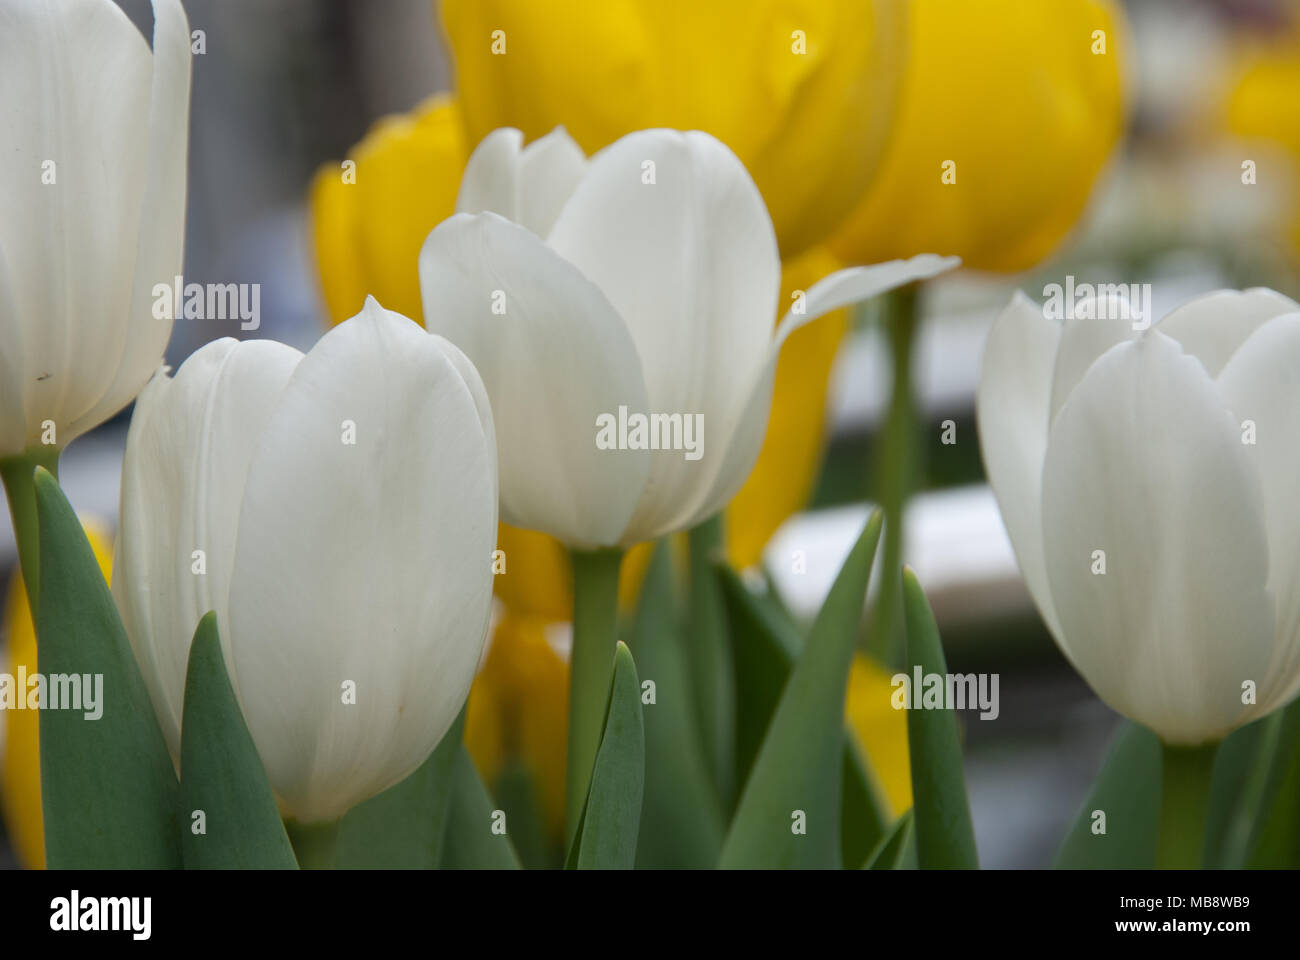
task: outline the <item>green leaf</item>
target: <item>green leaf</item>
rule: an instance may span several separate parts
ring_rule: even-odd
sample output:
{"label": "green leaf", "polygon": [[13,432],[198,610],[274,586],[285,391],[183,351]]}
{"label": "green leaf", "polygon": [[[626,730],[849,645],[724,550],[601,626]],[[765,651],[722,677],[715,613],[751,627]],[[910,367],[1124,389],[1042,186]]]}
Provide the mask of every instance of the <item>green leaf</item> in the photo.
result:
{"label": "green leaf", "polygon": [[1255,821],[1255,830],[1250,843],[1247,865],[1253,868],[1300,868],[1300,700],[1296,700],[1282,712],[1277,738]]}
{"label": "green leaf", "polygon": [[730,812],[735,802],[736,677],[723,602],[712,568],[715,559],[721,557],[723,550],[723,517],[719,514],[688,531],[687,639],[686,658],[689,663],[688,679],[694,686],[693,704],[704,756],[713,780],[714,791],[724,811]]}
{"label": "green leaf", "polygon": [[634,866],[644,785],[645,743],[640,698],[641,692],[636,667],[628,647],[620,642],[617,647],[614,673],[601,741],[588,793],[566,864],[566,868],[589,869],[630,869]]}
{"label": "green leaf", "polygon": [[[493,802],[468,752],[462,744],[457,752],[447,831],[444,839],[442,869],[520,869],[520,862],[508,835],[508,823],[497,817]],[[507,829],[504,833],[494,832],[494,826],[503,822]]]}
{"label": "green leaf", "polygon": [[[955,711],[948,709],[908,709],[907,720],[918,861],[922,869],[977,869],[978,861],[963,772],[961,748]],[[918,666],[923,675],[948,673],[937,628],[928,601],[913,571],[904,566],[902,578],[903,607],[907,633],[907,660],[909,677],[914,677]]]}
{"label": "green leaf", "polygon": [[179,784],[142,677],[109,590],[81,526],[51,474],[38,468],[34,481],[40,541],[39,559],[41,588],[37,618],[38,670],[50,682],[55,676],[102,678],[98,693],[99,719],[87,719],[83,710],[42,708],[39,719],[43,811],[48,866],[53,869],[138,868],[179,868],[182,862],[178,818]]}
{"label": "green leaf", "polygon": [[442,848],[447,827],[456,762],[461,746],[465,715],[463,708],[452,726],[422,765],[400,783],[354,807],[342,818],[337,841],[336,862],[339,869],[435,869],[442,860]]}
{"label": "green leaf", "polygon": [[833,868],[841,865],[841,795],[843,764],[845,695],[873,560],[880,534],[882,516],[875,510],[852,549],[812,627],[804,650],[788,679],[746,783],[720,858],[724,868]]}
{"label": "green leaf", "polygon": [[[1126,721],[1056,858],[1054,867],[1064,869],[1152,869],[1155,864],[1161,801],[1161,746],[1158,737],[1146,728]],[[1105,834],[1094,834],[1094,810],[1105,813]]]}
{"label": "green leaf", "polygon": [[1234,731],[1222,742],[1215,762],[1204,850],[1204,867],[1211,869],[1239,869],[1244,866],[1278,740],[1283,712],[1278,711]]}
{"label": "green leaf", "polygon": [[696,730],[691,691],[681,634],[674,620],[671,558],[666,543],[660,542],[655,549],[642,586],[629,637],[639,676],[655,684],[655,702],[643,708],[646,759],[644,798],[642,803],[636,865],[641,868],[701,869],[715,866],[726,826]]}
{"label": "green leaf", "polygon": [[[718,564],[716,569],[727,609],[738,675],[737,728],[738,782],[745,783],[763,741],[791,671],[803,650],[804,641],[774,592],[759,593],[749,590],[738,575],[725,564]],[[859,863],[873,850],[891,819],[883,793],[851,735],[845,739],[843,755],[841,819],[841,858],[843,863]]]}
{"label": "green leaf", "polygon": [[[298,864],[279,815],[274,795],[227,675],[220,645],[216,614],[211,611],[200,620],[191,645],[186,679],[181,742],[181,843],[185,867],[192,869],[296,869]],[[204,832],[195,833],[195,815],[202,810]]]}
{"label": "green leaf", "polygon": [[914,868],[916,864],[916,853],[913,809],[909,809],[896,821],[867,858],[862,868],[869,870],[893,870]]}

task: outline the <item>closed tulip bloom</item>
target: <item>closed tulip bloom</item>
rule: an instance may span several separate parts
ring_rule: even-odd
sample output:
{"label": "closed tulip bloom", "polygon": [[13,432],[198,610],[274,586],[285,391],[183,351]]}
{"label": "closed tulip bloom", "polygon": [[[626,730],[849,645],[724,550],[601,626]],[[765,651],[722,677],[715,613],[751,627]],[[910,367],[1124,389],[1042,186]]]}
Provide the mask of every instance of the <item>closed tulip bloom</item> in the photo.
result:
{"label": "closed tulip bloom", "polygon": [[829,243],[836,254],[851,262],[868,262],[930,250],[961,256],[966,266],[984,270],[1019,271],[1034,265],[1053,251],[1081,215],[1095,181],[1123,132],[1124,15],[1110,0],[984,0],[911,0],[898,6],[906,13],[905,74],[894,132],[879,171],[865,195]]}
{"label": "closed tulip bloom", "polygon": [[475,370],[457,348],[370,300],[361,314],[331,330],[306,356],[276,342],[218,340],[195,352],[172,379],[160,373],[140,395],[128,438],[113,589],[167,742],[177,756],[188,649],[197,622],[206,610],[216,610],[225,661],[249,728],[284,813],[306,823],[336,819],[352,806],[401,780],[429,756],[460,710],[474,676],[488,624],[497,512],[495,442],[489,405]]}
{"label": "closed tulip bloom", "polygon": [[161,362],[173,323],[154,315],[154,285],[172,283],[182,266],[191,54],[189,28],[179,0],[154,0],[154,50],[112,0],[0,0],[0,287],[0,461],[34,447],[57,450],[118,412],[137,395]]}
{"label": "closed tulip bloom", "polygon": [[455,87],[462,104],[469,142],[477,143],[495,128],[516,127],[532,141],[562,124],[589,154],[636,130],[659,127],[705,130],[728,145],[752,173],[772,215],[783,256],[793,257],[826,238],[871,181],[891,131],[903,72],[903,10],[896,0],[636,0],[549,0],[442,0],[441,13],[455,63]]}
{"label": "closed tulip bloom", "polygon": [[1217,291],[1184,304],[1154,326],[1132,321],[1129,303],[1116,296],[1081,300],[1060,324],[1020,294],[1000,317],[990,333],[977,400],[978,425],[986,468],[1029,591],[1061,650],[1102,699],[1119,712],[1149,727],[1171,745],[1190,746],[1210,742],[1288,702],[1300,688],[1300,513],[1293,498],[1300,446],[1300,384],[1300,305],[1270,290]]}
{"label": "closed tulip bloom", "polygon": [[776,358],[789,332],[825,312],[951,268],[956,261],[931,256],[838,272],[813,285],[774,330],[781,273],[771,221],[745,166],[721,142],[705,133],[649,130],[627,136],[588,160],[561,129],[522,149],[520,132],[501,129],[477,147],[462,182],[458,214],[432,230],[419,257],[425,322],[463,349],[484,377],[501,442],[501,515],[510,524],[546,532],[573,548],[624,547],[696,525],[722,508],[743,484],[759,453],[768,421]]}

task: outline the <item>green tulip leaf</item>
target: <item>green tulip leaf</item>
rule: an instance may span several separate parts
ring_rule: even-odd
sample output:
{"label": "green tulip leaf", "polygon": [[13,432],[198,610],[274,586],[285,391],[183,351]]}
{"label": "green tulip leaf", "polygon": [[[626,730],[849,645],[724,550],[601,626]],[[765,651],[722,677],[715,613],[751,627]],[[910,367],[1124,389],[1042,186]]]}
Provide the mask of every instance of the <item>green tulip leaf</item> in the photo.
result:
{"label": "green tulip leaf", "polygon": [[628,647],[620,642],[617,646],[614,672],[601,740],[589,790],[566,863],[568,869],[631,869],[635,864],[645,773],[645,740],[640,698],[641,690],[636,667]]}
{"label": "green tulip leaf", "polygon": [[[770,586],[765,594],[749,590],[734,571],[722,563],[716,567],[727,609],[738,675],[737,728],[738,782],[745,783],[771,721],[785,685],[804,645],[798,630]],[[842,780],[841,857],[844,864],[860,863],[876,846],[892,816],[887,813],[887,802],[869,765],[850,734],[844,743]]]}
{"label": "green tulip leaf", "polygon": [[730,812],[735,800],[735,745],[736,701],[735,674],[724,606],[712,568],[714,560],[723,552],[723,517],[719,514],[688,531],[688,571],[685,657],[689,665],[686,678],[693,686],[692,700],[704,756],[713,780],[714,791],[725,811]]}
{"label": "green tulip leaf", "polygon": [[[38,669],[49,685],[39,718],[42,794],[47,864],[52,869],[140,868],[178,868],[183,864],[178,818],[180,791],[167,747],[117,609],[79,521],[51,474],[38,467],[34,482],[39,534]],[[82,705],[88,706],[86,684],[98,692],[96,710],[51,709],[55,689],[82,688]]]}
{"label": "green tulip leaf", "polygon": [[339,869],[434,869],[440,864],[451,802],[457,758],[461,748],[466,711],[463,707],[456,720],[424,763],[400,783],[354,807],[342,818],[337,841],[336,862]]}
{"label": "green tulip leaf", "polygon": [[[1056,858],[1054,867],[1064,869],[1152,869],[1155,865],[1162,788],[1161,777],[1161,746],[1158,737],[1147,728],[1126,721],[1115,741],[1094,784]],[[1105,833],[1095,832],[1102,822],[1098,814],[1105,814]]]}
{"label": "green tulip leaf", "polygon": [[1290,869],[1300,867],[1300,700],[1296,700],[1282,712],[1264,786],[1255,817],[1255,828],[1248,849],[1247,865],[1253,868]]}
{"label": "green tulip leaf", "polygon": [[862,869],[870,870],[893,870],[914,868],[916,864],[916,852],[913,810],[909,809],[902,815],[884,835],[876,847],[867,858]]}
{"label": "green tulip leaf", "polygon": [[462,744],[457,751],[447,828],[442,848],[442,869],[520,869],[520,861],[508,835],[508,824],[503,811],[497,809],[468,752]]}
{"label": "green tulip leaf", "polygon": [[841,865],[841,817],[845,696],[872,565],[881,530],[881,514],[875,510],[842,567],[814,623],[801,656],[786,681],[745,785],[719,861],[724,868],[834,868]]}
{"label": "green tulip leaf", "polygon": [[645,786],[641,813],[636,865],[642,868],[699,869],[715,866],[726,826],[697,733],[682,637],[674,620],[672,569],[667,545],[662,542],[656,546],[644,580],[629,637],[639,676],[654,683],[655,701],[642,709],[645,734]]}
{"label": "green tulip leaf", "polygon": [[[948,709],[908,709],[907,719],[918,863],[922,869],[977,869],[978,861],[963,772],[960,740],[955,711]],[[922,676],[937,674],[945,677],[947,669],[938,630],[925,594],[913,571],[903,568],[902,591],[907,640],[908,677],[912,677],[919,666]]]}
{"label": "green tulip leaf", "polygon": [[181,751],[181,845],[185,867],[192,869],[296,869],[298,865],[278,811],[275,798],[227,675],[220,645],[216,614],[211,611],[200,620],[190,649],[184,697]]}
{"label": "green tulip leaf", "polygon": [[1214,766],[1205,834],[1204,867],[1211,869],[1238,869],[1244,866],[1278,739],[1283,712],[1279,711],[1234,731],[1225,738],[1218,751]]}

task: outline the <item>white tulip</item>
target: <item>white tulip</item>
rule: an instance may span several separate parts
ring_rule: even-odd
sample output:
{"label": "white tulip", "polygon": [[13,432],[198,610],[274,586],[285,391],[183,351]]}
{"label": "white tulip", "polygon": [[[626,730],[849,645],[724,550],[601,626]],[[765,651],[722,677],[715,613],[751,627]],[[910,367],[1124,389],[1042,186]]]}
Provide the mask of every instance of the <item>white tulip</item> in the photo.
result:
{"label": "white tulip", "polygon": [[1107,704],[1178,746],[1215,740],[1288,702],[1300,689],[1300,512],[1293,494],[1300,458],[1300,305],[1270,290],[1219,291],[1188,302],[1145,331],[1128,318],[1127,303],[1115,297],[1087,300],[1063,324],[1018,294],[990,333],[977,400],[978,423],[985,465],[1031,595],[1062,652]]}
{"label": "white tulip", "polygon": [[489,624],[497,517],[496,451],[490,410],[480,379],[464,355],[448,342],[368,300],[362,313],[332,330],[305,356],[277,342],[218,340],[193,353],[172,379],[161,373],[145,388],[137,404],[127,442],[113,589],[167,742],[178,757],[186,665],[192,633],[204,612],[215,609],[226,663],[255,744],[285,813],[305,822],[335,819],[362,800],[400,781],[424,760],[449,728],[468,694]]}
{"label": "white tulip", "polygon": [[58,449],[115,414],[137,395],[161,362],[173,323],[153,316],[153,287],[182,273],[191,52],[189,27],[179,0],[154,0],[154,50],[112,0],[0,0],[0,459],[39,445]]}
{"label": "white tulip", "polygon": [[500,442],[502,515],[508,523],[549,533],[573,548],[626,546],[695,525],[720,510],[741,486],[755,462],[766,430],[777,354],[790,331],[829,311],[954,267],[958,260],[930,255],[838,272],[814,285],[776,328],[781,268],[770,216],[749,174],[729,148],[705,133],[650,129],[624,137],[588,160],[561,128],[523,150],[519,131],[499,130],[485,138],[468,161],[455,216],[433,229],[418,258],[427,325],[457,343],[480,370],[491,399]]}

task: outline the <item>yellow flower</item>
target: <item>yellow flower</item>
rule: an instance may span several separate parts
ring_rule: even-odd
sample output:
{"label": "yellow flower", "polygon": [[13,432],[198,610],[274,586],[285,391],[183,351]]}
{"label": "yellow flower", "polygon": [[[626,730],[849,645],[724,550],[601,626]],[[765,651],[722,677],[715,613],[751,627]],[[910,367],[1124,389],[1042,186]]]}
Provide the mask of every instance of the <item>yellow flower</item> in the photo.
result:
{"label": "yellow flower", "polygon": [[[19,862],[30,868],[43,868],[45,863],[39,753],[39,712],[34,710],[6,710],[5,715],[6,731],[0,809]],[[8,661],[1,672],[13,675],[21,665],[29,676],[37,671],[36,636],[21,573],[15,569],[5,605],[5,624],[8,641]],[[98,521],[82,517],[83,525],[106,581],[111,574],[112,546],[107,532]]]}
{"label": "yellow flower", "polygon": [[1119,139],[1124,121],[1121,68],[1125,24],[1120,10],[1109,0],[911,0],[907,67],[894,135],[876,179],[830,244],[834,251],[849,262],[868,263],[928,251],[961,256],[968,267],[1009,272],[1028,268],[1052,252],[1082,212],[1097,175]]}
{"label": "yellow flower", "polygon": [[565,761],[567,746],[568,698],[568,661],[553,649],[546,636],[547,621],[541,618],[507,612],[495,628],[487,659],[475,681],[469,697],[465,731],[465,743],[486,783],[493,786],[509,758],[516,758],[523,763],[535,785],[542,818],[554,836],[562,835],[565,811]]}
{"label": "yellow flower", "polygon": [[[1278,39],[1266,44],[1246,44],[1236,51],[1232,75],[1223,105],[1223,122],[1228,132],[1242,138],[1272,141],[1289,154],[1292,176],[1300,180],[1300,84],[1300,22]],[[1300,250],[1300,210],[1293,217],[1290,240],[1293,254]]]}
{"label": "yellow flower", "polygon": [[855,656],[851,669],[847,694],[846,717],[850,731],[865,754],[895,816],[900,815],[912,806],[910,764],[907,731],[906,712],[894,709],[890,700],[894,691],[888,674],[872,660],[860,654]]}
{"label": "yellow flower", "polygon": [[550,0],[442,0],[442,16],[455,61],[455,81],[471,143],[500,126],[518,127],[529,141],[562,124],[589,155],[633,130],[655,127],[704,130],[726,143],[748,167],[770,210],[784,256],[795,256],[825,238],[869,183],[889,134],[901,71],[901,15],[895,0]]}

